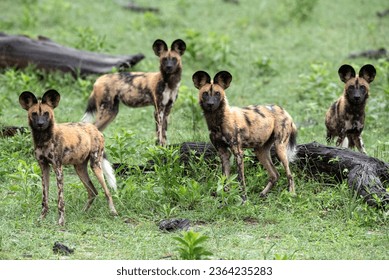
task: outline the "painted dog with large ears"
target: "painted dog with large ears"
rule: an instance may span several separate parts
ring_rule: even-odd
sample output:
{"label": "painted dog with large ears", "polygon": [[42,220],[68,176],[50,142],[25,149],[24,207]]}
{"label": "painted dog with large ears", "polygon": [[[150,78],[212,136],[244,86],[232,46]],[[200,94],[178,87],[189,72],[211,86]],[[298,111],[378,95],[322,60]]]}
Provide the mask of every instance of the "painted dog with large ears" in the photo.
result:
{"label": "painted dog with large ears", "polygon": [[109,186],[116,190],[116,181],[112,167],[108,161],[104,156],[104,139],[102,134],[93,124],[87,123],[70,123],[56,124],[54,116],[54,108],[56,108],[60,100],[60,96],[58,92],[52,89],[47,91],[40,100],[31,92],[25,91],[20,94],[19,101],[21,107],[28,111],[28,122],[31,129],[33,139],[35,156],[38,161],[42,174],[42,194],[43,192],[41,219],[45,218],[49,208],[48,201],[48,195],[50,174],[50,164],[53,168],[56,176],[58,191],[58,197],[59,225],[63,226],[65,222],[65,212],[63,178],[63,165],[73,165],[78,175],[85,187],[88,193],[88,200],[84,210],[89,209],[98,193],[89,176],[87,170],[89,161],[91,167],[99,182],[103,187],[110,210],[112,214],[117,215],[111,195],[106,185],[103,173],[107,176]]}
{"label": "painted dog with large ears", "polygon": [[329,143],[337,136],[336,146],[350,147],[351,148],[356,147],[362,153],[366,153],[361,134],[364,128],[365,112],[365,108],[370,91],[369,84],[375,79],[376,71],[373,65],[367,64],[362,67],[357,76],[353,67],[346,64],[339,68],[338,73],[340,78],[345,84],[342,96],[330,106],[326,114],[325,123],[327,130],[327,142]]}
{"label": "painted dog with large ears", "polygon": [[180,39],[175,40],[172,44],[169,50],[167,44],[162,40],[159,39],[154,42],[153,47],[154,52],[160,59],[160,67],[159,72],[124,72],[104,75],[97,79],[94,85],[93,90],[90,96],[83,121],[90,121],[96,113],[95,124],[100,131],[103,131],[118,113],[120,101],[130,107],[142,107],[152,105],[155,107],[154,116],[156,124],[157,140],[157,144],[165,146],[167,141],[166,133],[168,124],[168,117],[172,107],[177,98],[181,79],[182,67],[181,57],[184,53],[186,49],[186,45],[184,41]]}
{"label": "painted dog with large ears", "polygon": [[223,175],[230,176],[230,161],[231,151],[234,156],[236,161],[238,172],[238,179],[241,185],[242,191],[242,200],[246,201],[245,181],[244,170],[243,149],[248,148],[253,149],[258,159],[267,171],[269,178],[268,183],[260,195],[265,196],[268,192],[279,179],[279,174],[271,160],[270,153],[270,149],[274,144],[276,153],[285,168],[290,193],[295,193],[294,181],[289,166],[289,161],[292,161],[296,151],[296,140],[297,132],[296,127],[290,115],[282,108],[276,105],[260,106],[262,105],[252,105],[242,108],[230,107],[228,103],[225,91],[229,86],[232,79],[231,74],[225,70],[217,73],[212,82],[208,73],[201,71],[197,71],[192,77],[194,85],[199,91],[198,96],[200,105],[203,111],[208,127],[211,142],[217,150],[221,158]]}

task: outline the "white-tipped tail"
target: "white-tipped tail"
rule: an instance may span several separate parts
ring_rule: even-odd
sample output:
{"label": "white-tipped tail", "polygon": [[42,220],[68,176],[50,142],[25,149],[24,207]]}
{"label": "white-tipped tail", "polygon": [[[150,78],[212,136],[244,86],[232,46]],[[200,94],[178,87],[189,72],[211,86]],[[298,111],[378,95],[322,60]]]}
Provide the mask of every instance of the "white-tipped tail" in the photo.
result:
{"label": "white-tipped tail", "polygon": [[297,148],[296,146],[290,147],[292,146],[288,146],[287,150],[287,154],[288,160],[290,163],[294,162],[297,158]]}
{"label": "white-tipped tail", "polygon": [[297,159],[297,144],[296,140],[297,136],[297,130],[293,124],[293,129],[291,133],[289,138],[289,142],[287,148],[287,153],[288,161],[292,163],[294,161]]}
{"label": "white-tipped tail", "polygon": [[110,163],[107,159],[104,158],[102,164],[102,166],[103,172],[108,182],[108,184],[112,189],[116,191],[117,188],[115,174],[113,169]]}
{"label": "white-tipped tail", "polygon": [[84,122],[89,123],[93,123],[94,119],[94,115],[92,113],[88,112],[86,112],[82,118],[81,121]]}

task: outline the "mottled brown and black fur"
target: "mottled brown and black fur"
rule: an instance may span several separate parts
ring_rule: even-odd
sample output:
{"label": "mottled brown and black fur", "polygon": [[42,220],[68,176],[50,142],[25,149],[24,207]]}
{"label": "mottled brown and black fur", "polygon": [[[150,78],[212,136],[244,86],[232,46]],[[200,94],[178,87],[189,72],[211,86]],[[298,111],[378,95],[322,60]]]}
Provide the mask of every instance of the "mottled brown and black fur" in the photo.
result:
{"label": "mottled brown and black fur", "polygon": [[375,79],[376,71],[373,65],[367,64],[362,67],[359,72],[358,77],[353,67],[349,65],[343,65],[339,68],[338,73],[340,78],[345,84],[344,90],[342,96],[330,106],[326,114],[325,123],[327,130],[327,142],[329,143],[337,136],[336,146],[350,147],[351,148],[356,147],[361,153],[366,153],[361,134],[364,128],[365,112],[365,108],[369,94],[369,84]]}
{"label": "mottled brown and black fur", "polygon": [[208,127],[211,141],[219,153],[222,163],[222,170],[224,175],[229,176],[230,172],[230,161],[231,151],[234,156],[237,164],[238,172],[238,179],[241,184],[243,193],[242,198],[246,200],[244,170],[243,149],[248,148],[252,148],[258,159],[262,163],[268,174],[269,180],[261,195],[265,196],[272,187],[279,180],[279,175],[270,157],[270,148],[274,145],[276,153],[285,168],[289,186],[289,192],[295,193],[294,181],[289,166],[289,161],[293,160],[293,157],[295,153],[297,130],[290,115],[282,108],[276,105],[261,106],[259,105],[253,105],[241,108],[233,107],[229,106],[224,90],[228,88],[232,79],[231,74],[225,71],[217,73],[212,82],[208,73],[202,71],[198,71],[193,75],[192,79],[196,88],[199,89],[199,103],[203,111]]}
{"label": "mottled brown and black fur", "polygon": [[56,124],[53,109],[57,106],[60,100],[60,96],[58,92],[54,90],[48,90],[41,99],[36,98],[33,93],[26,91],[22,93],[19,98],[19,102],[24,109],[28,111],[28,122],[31,129],[33,139],[35,156],[38,162],[42,172],[42,185],[43,193],[41,218],[45,218],[49,208],[48,203],[48,197],[50,165],[52,165],[56,176],[58,191],[58,198],[59,224],[64,226],[65,220],[64,213],[65,209],[63,185],[63,165],[74,165],[76,171],[87,190],[88,194],[88,201],[84,210],[88,210],[93,202],[98,192],[94,186],[88,174],[87,167],[89,161],[92,169],[103,188],[112,214],[117,215],[111,195],[105,183],[103,172],[107,177],[109,185],[116,190],[116,182],[113,170],[110,164],[104,157],[104,139],[102,134],[93,124],[85,123],[70,123]]}
{"label": "mottled brown and black fur", "polygon": [[94,85],[83,120],[88,121],[96,112],[95,124],[101,132],[103,131],[118,113],[119,105],[120,101],[130,107],[140,107],[152,105],[155,107],[154,117],[156,122],[157,144],[164,146],[167,140],[166,136],[168,117],[178,94],[178,90],[181,80],[182,66],[181,57],[184,53],[186,48],[185,42],[179,39],[174,41],[169,49],[164,41],[159,39],[154,42],[153,47],[154,52],[160,59],[160,72],[134,72],[107,74],[98,78]]}

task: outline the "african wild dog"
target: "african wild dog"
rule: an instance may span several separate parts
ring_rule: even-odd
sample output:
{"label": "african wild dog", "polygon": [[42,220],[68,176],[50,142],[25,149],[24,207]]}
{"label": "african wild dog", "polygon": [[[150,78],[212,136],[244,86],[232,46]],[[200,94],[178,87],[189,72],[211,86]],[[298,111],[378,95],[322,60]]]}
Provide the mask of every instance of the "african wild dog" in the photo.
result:
{"label": "african wild dog", "polygon": [[369,84],[375,79],[376,71],[373,65],[367,64],[362,67],[359,72],[358,77],[353,67],[349,65],[343,65],[339,68],[338,73],[340,78],[345,84],[343,95],[331,105],[326,114],[325,123],[327,130],[327,142],[330,143],[334,137],[338,136],[336,143],[337,146],[349,147],[352,148],[356,146],[361,153],[366,153],[361,135],[364,127],[365,112],[365,108],[369,94]]}
{"label": "african wild dog", "polygon": [[87,166],[89,161],[92,169],[103,188],[111,213],[117,215],[111,195],[104,180],[103,172],[107,177],[109,185],[116,190],[116,180],[111,165],[104,156],[104,139],[102,134],[93,124],[85,123],[68,123],[58,124],[55,122],[53,109],[57,106],[60,100],[60,94],[55,90],[48,90],[41,99],[37,99],[34,94],[28,91],[21,93],[19,100],[21,107],[28,111],[28,120],[32,133],[36,159],[37,159],[42,172],[42,183],[43,193],[41,219],[45,218],[48,211],[48,195],[50,172],[50,164],[52,165],[57,178],[58,196],[59,224],[63,226],[65,221],[64,212],[63,169],[63,165],[74,165],[76,171],[87,190],[88,194],[88,200],[84,210],[89,209],[98,193],[91,180],[88,175]]}
{"label": "african wild dog", "polygon": [[164,146],[166,143],[167,120],[173,104],[177,97],[181,78],[182,68],[181,57],[184,53],[186,48],[186,43],[179,38],[172,43],[170,51],[163,40],[158,39],[154,42],[153,47],[154,52],[160,59],[160,72],[134,72],[107,74],[97,79],[89,99],[86,111],[83,120],[88,122],[95,112],[96,116],[95,124],[100,131],[103,131],[118,113],[120,100],[126,105],[130,107],[140,107],[152,105],[155,107],[154,117],[156,122],[157,140],[157,144]]}
{"label": "african wild dog", "polygon": [[244,202],[246,198],[244,170],[243,151],[244,148],[252,148],[259,160],[267,171],[269,178],[267,185],[260,195],[265,196],[279,178],[279,174],[272,162],[270,155],[270,149],[274,144],[276,153],[285,168],[290,192],[295,193],[294,181],[289,168],[289,161],[292,161],[296,151],[296,144],[297,130],[290,115],[283,109],[276,105],[263,106],[253,105],[241,108],[231,107],[229,105],[224,90],[228,88],[232,79],[232,75],[224,70],[216,74],[212,82],[209,74],[203,71],[197,71],[192,78],[195,88],[199,89],[199,103],[203,111],[208,127],[211,141],[219,153],[222,163],[222,170],[224,175],[229,176],[230,172],[230,157],[232,152],[236,160],[238,171],[238,179],[242,188],[242,198]]}

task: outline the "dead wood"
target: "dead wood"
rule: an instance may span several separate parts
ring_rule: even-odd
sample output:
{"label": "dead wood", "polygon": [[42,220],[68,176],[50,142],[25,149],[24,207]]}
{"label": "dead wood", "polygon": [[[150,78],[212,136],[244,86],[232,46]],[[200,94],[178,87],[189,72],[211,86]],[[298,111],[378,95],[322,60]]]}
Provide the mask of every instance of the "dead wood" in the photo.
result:
{"label": "dead wood", "polygon": [[110,55],[87,51],[79,50],[61,45],[43,36],[39,36],[37,40],[21,35],[8,35],[4,33],[0,33],[0,68],[14,67],[21,70],[31,64],[40,69],[48,71],[58,70],[66,73],[69,72],[74,76],[80,75],[83,76],[91,74],[102,74],[111,72],[113,68],[122,69],[130,68],[144,58],[144,54],[126,55]]}
{"label": "dead wood", "polygon": [[347,149],[343,149],[335,147],[326,146],[314,142],[312,143],[298,145],[298,159],[295,163],[303,170],[308,171],[312,174],[325,174],[334,178],[339,181],[346,180],[350,189],[356,191],[370,206],[385,206],[389,201],[389,193],[383,185],[389,183],[389,164],[378,159],[364,154]]}
{"label": "dead wood", "polygon": [[132,1],[130,1],[127,5],[123,6],[126,9],[128,9],[135,12],[143,13],[148,12],[159,13],[159,9],[154,7],[148,7],[140,6],[134,2]]}
{"label": "dead wood", "polygon": [[384,58],[388,57],[388,53],[386,49],[384,48],[380,48],[376,50],[368,50],[359,52],[351,53],[348,57],[348,58],[353,59],[361,57],[364,57],[372,59],[377,59]]}
{"label": "dead wood", "polygon": [[0,128],[0,138],[11,137],[17,134],[17,133],[21,133],[22,134],[27,132],[28,131],[29,131],[27,127],[8,126],[7,126],[5,126]]}
{"label": "dead wood", "polygon": [[379,12],[378,12],[375,14],[379,17],[384,17],[388,15],[389,15],[389,9],[386,9],[386,10]]}

